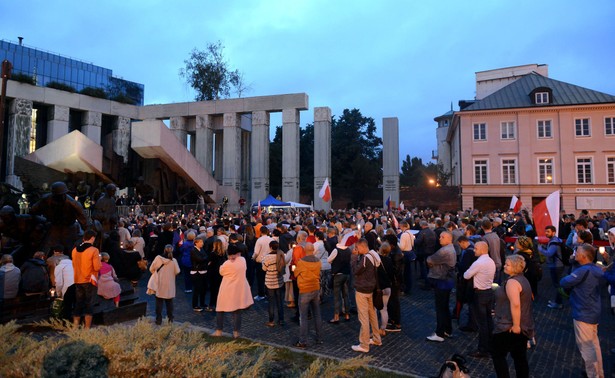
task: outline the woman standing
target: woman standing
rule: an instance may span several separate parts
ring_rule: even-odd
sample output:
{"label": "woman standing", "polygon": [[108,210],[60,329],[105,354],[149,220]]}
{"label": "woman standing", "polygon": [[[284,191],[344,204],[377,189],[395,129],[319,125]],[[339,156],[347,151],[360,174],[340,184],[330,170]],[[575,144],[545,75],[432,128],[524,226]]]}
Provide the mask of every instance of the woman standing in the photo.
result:
{"label": "woman standing", "polygon": [[527,341],[534,337],[534,323],[532,315],[532,295],[530,283],[523,274],[525,267],[525,261],[523,257],[518,255],[511,255],[506,258],[504,271],[509,277],[503,286],[497,288],[495,292],[495,305],[494,328],[492,340],[492,357],[495,370],[498,378],[509,377],[509,372],[506,358],[509,352],[514,362],[517,377],[529,377],[529,368],[527,358]]}
{"label": "woman standing", "polygon": [[269,243],[270,253],[266,255],[263,259],[262,269],[266,271],[265,284],[268,293],[269,301],[268,315],[269,315],[267,326],[271,327],[275,326],[274,319],[276,307],[278,312],[278,325],[285,325],[284,319],[283,300],[282,302],[284,284],[283,279],[283,273],[280,273],[279,268],[280,268],[279,264],[285,267],[285,254],[281,251],[279,251],[279,242],[274,240]]}
{"label": "woman standing", "polygon": [[387,241],[380,246],[379,253],[382,263],[377,267],[378,281],[379,287],[382,291],[383,302],[383,306],[382,310],[379,310],[380,314],[380,329],[379,329],[381,336],[385,335],[389,317],[387,307],[391,292],[391,287],[392,283],[395,279],[393,262],[389,256],[391,248]]}
{"label": "woman standing", "polygon": [[222,280],[220,287],[221,296],[218,301],[216,309],[216,318],[217,322],[216,331],[211,335],[216,337],[221,336],[224,322],[224,312],[230,312],[233,316],[233,337],[237,339],[240,335],[241,321],[241,311],[249,307],[254,303],[249,285],[245,275],[247,267],[245,259],[240,254],[240,250],[233,245],[228,248],[228,260],[223,263],[219,270]]}
{"label": "woman standing", "polygon": [[224,243],[220,240],[215,240],[213,244],[213,248],[212,252],[209,256],[207,269],[208,273],[208,280],[210,293],[209,302],[209,306],[205,308],[206,311],[211,312],[215,311],[220,286],[222,279],[222,277],[219,272],[220,266],[226,261]]}
{"label": "woman standing", "polygon": [[331,273],[333,277],[334,316],[328,323],[338,324],[342,309],[346,320],[350,319],[349,311],[350,309],[350,303],[348,285],[348,281],[350,274],[350,260],[352,252],[351,247],[347,247],[339,242],[336,247],[328,258],[328,261],[331,265]]}
{"label": "woman standing", "polygon": [[203,248],[204,241],[200,238],[194,240],[194,246],[190,254],[191,260],[190,276],[193,284],[192,303],[193,310],[197,312],[201,312],[205,306],[205,297],[207,285],[206,277],[207,271],[207,254]]}
{"label": "woman standing", "polygon": [[328,298],[331,294],[331,290],[329,284],[331,277],[331,265],[328,261],[328,257],[329,255],[325,247],[324,242],[325,237],[322,231],[316,231],[314,234],[316,241],[314,244],[314,255],[321,261],[320,284],[320,300],[322,304],[327,296]]}
{"label": "woman standing", "polygon": [[173,309],[173,300],[176,294],[176,289],[175,276],[180,273],[180,269],[177,260],[173,258],[173,246],[169,244],[165,246],[164,254],[155,258],[150,267],[150,271],[153,275],[156,271],[158,277],[156,293],[156,306],[155,310],[156,314],[156,325],[162,325],[162,311],[163,303],[165,304],[168,322],[172,323],[174,318]]}
{"label": "woman standing", "polygon": [[526,277],[530,284],[533,298],[537,297],[538,283],[541,277],[541,269],[539,260],[533,249],[533,244],[531,239],[526,236],[519,236],[515,243],[515,247],[516,253],[524,258],[525,262],[525,268],[523,275]]}

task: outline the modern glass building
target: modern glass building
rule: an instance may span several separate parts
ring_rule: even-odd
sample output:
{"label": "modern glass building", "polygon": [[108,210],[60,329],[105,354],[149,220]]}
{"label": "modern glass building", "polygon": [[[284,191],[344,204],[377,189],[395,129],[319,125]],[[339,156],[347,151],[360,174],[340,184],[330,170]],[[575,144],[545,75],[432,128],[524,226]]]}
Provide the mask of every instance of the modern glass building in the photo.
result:
{"label": "modern glass building", "polygon": [[14,43],[0,39],[0,61],[7,60],[13,64],[13,74],[20,74],[31,77],[36,85],[45,86],[53,82],[69,86],[80,92],[87,88],[104,90],[110,99],[123,99],[136,105],[143,105],[144,93],[144,85],[119,78],[113,76],[112,70],[89,63],[46,51],[25,46],[20,43]]}

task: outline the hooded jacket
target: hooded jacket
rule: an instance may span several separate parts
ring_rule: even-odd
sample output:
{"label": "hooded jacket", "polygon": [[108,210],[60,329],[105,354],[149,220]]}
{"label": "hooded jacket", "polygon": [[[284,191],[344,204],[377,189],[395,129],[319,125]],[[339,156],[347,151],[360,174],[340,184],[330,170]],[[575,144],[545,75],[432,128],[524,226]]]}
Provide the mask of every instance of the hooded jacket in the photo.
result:
{"label": "hooded jacket", "polygon": [[97,279],[98,273],[101,267],[101,262],[99,254],[99,250],[90,243],[83,243],[73,249],[72,253],[72,257],[74,273],[74,283],[79,284],[90,283],[90,278],[93,274]]}
{"label": "hooded jacket", "polygon": [[0,267],[0,299],[8,299],[15,298],[18,294],[21,276],[20,269],[11,263],[7,263]]}
{"label": "hooded jacket", "polygon": [[357,291],[365,294],[369,294],[373,292],[376,286],[377,274],[377,267],[381,264],[381,260],[378,254],[371,250],[364,255],[358,254],[353,254],[351,257],[351,266],[354,277],[354,286]]}
{"label": "hooded jacket", "polygon": [[600,288],[604,283],[604,274],[601,268],[592,263],[588,263],[577,268],[569,275],[562,278],[560,282],[560,286],[565,289],[572,289],[570,296],[570,302],[572,309],[572,315],[575,320],[590,324],[598,324],[600,319],[601,309],[601,301]]}
{"label": "hooded jacket", "polygon": [[26,261],[21,268],[21,282],[23,293],[44,293],[49,290],[50,280],[49,274],[47,269],[47,265],[45,261],[37,258],[33,258]]}

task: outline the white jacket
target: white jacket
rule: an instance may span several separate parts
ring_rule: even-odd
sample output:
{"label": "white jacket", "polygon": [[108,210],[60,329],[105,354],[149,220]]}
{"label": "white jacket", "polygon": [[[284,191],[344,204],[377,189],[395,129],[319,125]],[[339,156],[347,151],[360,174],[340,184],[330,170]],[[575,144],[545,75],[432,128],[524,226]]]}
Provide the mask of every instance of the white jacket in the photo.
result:
{"label": "white jacket", "polygon": [[55,268],[54,272],[56,285],[56,292],[60,297],[64,297],[68,287],[74,284],[74,272],[73,267],[72,260],[68,259],[64,259],[59,262]]}

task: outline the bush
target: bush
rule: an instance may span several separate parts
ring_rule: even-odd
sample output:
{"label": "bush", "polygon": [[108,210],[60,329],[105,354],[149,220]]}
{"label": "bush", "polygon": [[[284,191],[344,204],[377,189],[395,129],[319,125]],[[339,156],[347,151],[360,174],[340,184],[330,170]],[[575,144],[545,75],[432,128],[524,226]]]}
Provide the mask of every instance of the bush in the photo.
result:
{"label": "bush", "polygon": [[108,97],[106,92],[104,89],[92,87],[85,87],[78,93],[89,96],[98,98],[107,99]]}
{"label": "bush", "polygon": [[21,73],[12,73],[10,79],[12,80],[27,84],[36,85],[34,77],[32,76]]}
{"label": "bush", "polygon": [[109,98],[113,101],[114,101],[131,105],[135,105],[136,103],[133,99],[124,94],[120,94]]}
{"label": "bush", "polygon": [[46,87],[60,90],[69,92],[73,93],[77,92],[75,88],[69,85],[55,81],[51,81],[46,84]]}
{"label": "bush", "polygon": [[108,377],[108,370],[109,360],[105,357],[103,348],[98,345],[87,344],[84,341],[78,340],[63,345],[47,354],[43,362],[42,378],[53,378],[60,377],[73,378]]}

